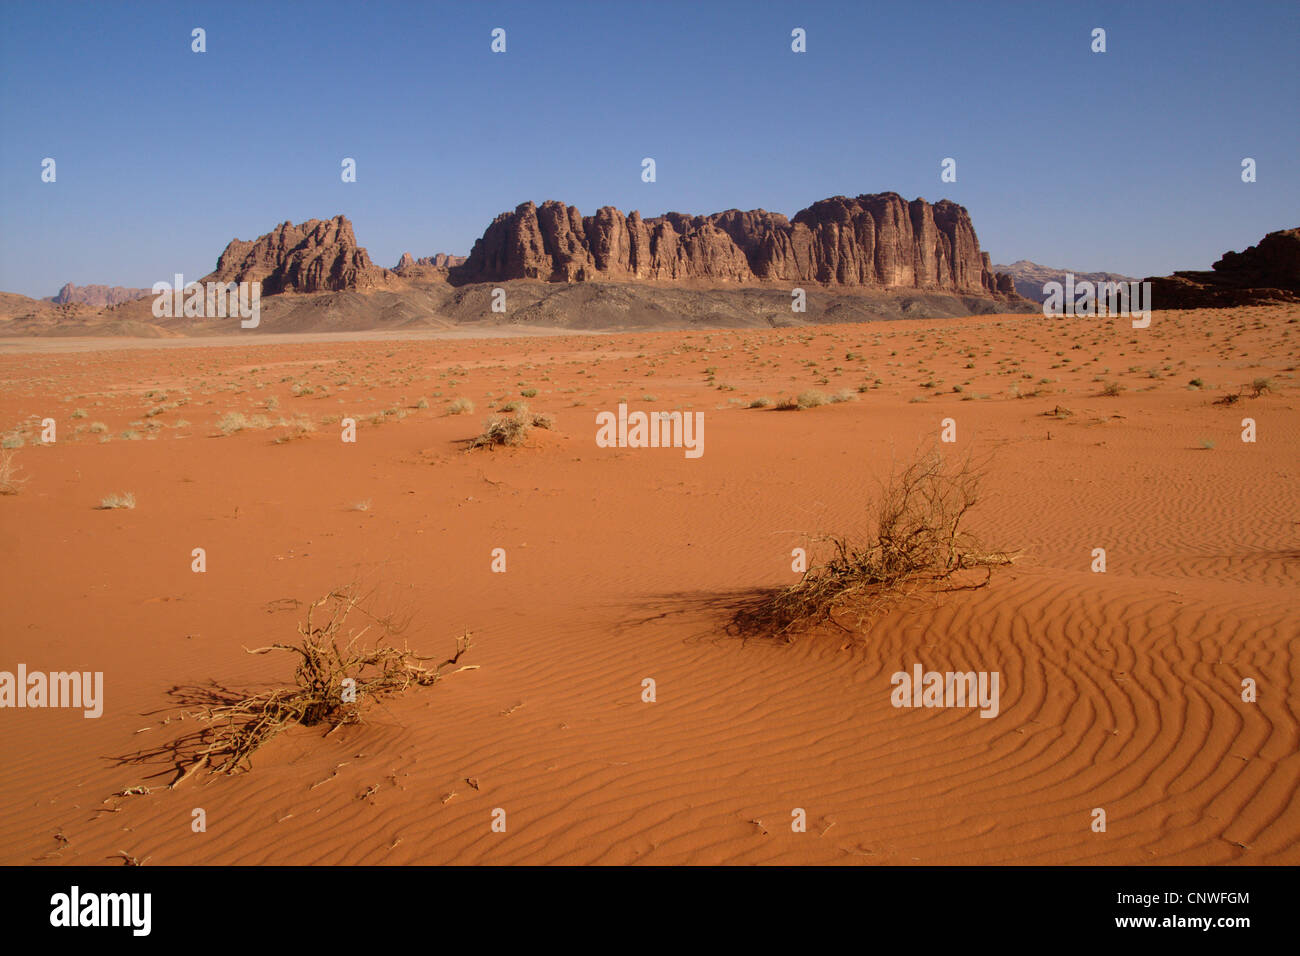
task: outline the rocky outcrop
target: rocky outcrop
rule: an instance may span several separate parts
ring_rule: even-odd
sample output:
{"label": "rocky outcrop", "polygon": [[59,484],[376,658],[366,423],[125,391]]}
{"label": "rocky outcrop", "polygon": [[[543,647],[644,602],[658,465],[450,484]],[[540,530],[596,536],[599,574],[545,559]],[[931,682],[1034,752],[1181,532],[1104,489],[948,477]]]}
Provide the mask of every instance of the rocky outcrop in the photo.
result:
{"label": "rocky outcrop", "polygon": [[78,304],[101,308],[108,307],[152,295],[151,289],[145,289],[100,285],[77,286],[71,283],[66,283],[57,294],[44,300],[58,305]]}
{"label": "rocky outcrop", "polygon": [[539,207],[530,201],[497,217],[474,247],[465,263],[451,270],[454,280],[463,283],[525,279],[570,282],[598,279],[698,280],[703,283],[804,282],[850,288],[906,288],[989,295],[1014,295],[1014,286],[994,273],[980,247],[967,210],[947,199],[932,205],[921,199],[908,202],[894,193],[825,199],[796,214],[793,219],[763,210],[731,210],[702,217],[673,213],[649,219],[605,206],[586,218],[574,207],[550,200]]}
{"label": "rocky outcrop", "polygon": [[1137,281],[1129,276],[1106,272],[1088,272],[1050,267],[1026,260],[1019,260],[1009,265],[996,265],[992,267],[1013,282],[1015,291],[1021,296],[1035,302],[1044,302],[1049,294],[1043,290],[1048,282],[1057,282],[1065,286],[1067,274],[1072,274],[1076,283],[1086,281],[1096,284],[1105,282],[1122,283]]}
{"label": "rocky outcrop", "polygon": [[1268,302],[1300,302],[1300,226],[1267,234],[1258,244],[1240,252],[1226,252],[1212,267],[1211,271],[1178,271],[1167,277],[1150,277],[1152,306],[1158,309],[1216,308],[1260,304]]}
{"label": "rocky outcrop", "polygon": [[309,220],[297,226],[287,221],[254,241],[232,240],[218,259],[216,270],[202,281],[232,282],[260,281],[263,296],[287,292],[312,293],[376,288],[388,283],[390,273],[372,263],[365,249],[357,245],[352,225],[346,217],[340,215],[328,220]]}
{"label": "rocky outcrop", "polygon": [[263,294],[362,291],[384,286],[397,277],[449,279],[456,285],[516,279],[574,283],[599,279],[686,282],[698,285],[811,284],[848,289],[908,289],[957,294],[1017,298],[1011,280],[996,273],[980,247],[967,210],[949,201],[904,200],[896,192],[821,200],[790,218],[763,210],[731,210],[702,217],[671,213],[648,219],[607,206],[584,218],[576,208],[552,200],[538,206],[529,201],[495,219],[466,258],[442,254],[418,259],[406,252],[392,271],[375,266],[356,241],[351,223],[343,216],[295,225],[287,221],[255,241],[232,240],[205,281],[261,281]]}
{"label": "rocky outcrop", "polygon": [[404,252],[399,261],[392,271],[402,275],[417,275],[430,270],[446,270],[452,267],[462,265],[467,257],[440,253],[427,257],[415,258],[408,252]]}

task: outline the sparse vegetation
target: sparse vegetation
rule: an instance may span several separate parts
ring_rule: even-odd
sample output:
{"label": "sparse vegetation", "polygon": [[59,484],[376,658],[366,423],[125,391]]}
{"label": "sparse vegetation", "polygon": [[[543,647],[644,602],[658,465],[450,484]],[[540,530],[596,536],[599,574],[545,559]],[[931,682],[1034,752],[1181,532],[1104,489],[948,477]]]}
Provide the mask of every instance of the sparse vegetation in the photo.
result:
{"label": "sparse vegetation", "polygon": [[533,428],[552,429],[555,421],[551,416],[543,414],[529,414],[526,408],[509,417],[493,416],[485,421],[483,433],[471,440],[469,448],[489,447],[498,445],[511,446],[522,445]]}
{"label": "sparse vegetation", "polygon": [[270,419],[263,415],[255,415],[250,418],[239,412],[232,411],[225,414],[218,419],[217,426],[218,430],[227,435],[247,429],[266,429],[271,427]]}
{"label": "sparse vegetation", "polygon": [[921,454],[891,477],[882,489],[876,510],[873,536],[860,545],[843,536],[829,536],[832,554],[827,562],[811,567],[797,584],[762,596],[737,609],[730,623],[731,632],[746,636],[765,635],[790,639],[798,631],[827,622],[841,627],[839,612],[851,608],[859,625],[914,588],[941,581],[962,570],[1008,564],[1015,558],[1011,552],[986,549],[963,527],[970,512],[979,503],[984,467],[969,458],[947,467],[938,451]]}
{"label": "sparse vegetation", "polygon": [[282,444],[299,439],[305,438],[316,431],[317,425],[308,417],[300,415],[291,420],[280,418],[278,425],[289,430],[275,439],[275,444]]}
{"label": "sparse vegetation", "polygon": [[472,413],[475,407],[474,402],[467,398],[460,397],[449,403],[447,407],[447,414],[452,415],[456,415],[468,413]]}
{"label": "sparse vegetation", "polygon": [[[329,726],[330,733],[342,725],[360,723],[364,708],[382,698],[405,691],[413,685],[429,686],[438,682],[472,645],[468,632],[457,640],[455,654],[434,666],[425,663],[434,659],[417,655],[404,644],[400,648],[384,642],[405,629],[391,617],[379,619],[366,613],[354,587],[332,591],[312,604],[298,630],[301,639],[297,644],[277,643],[245,652],[258,655],[281,650],[298,656],[293,685],[249,695],[215,684],[200,688],[175,688],[172,693],[201,707],[184,715],[203,724],[200,730],[128,759],[136,762],[161,757],[175,759],[178,775],[172,787],[204,768],[210,773],[232,774],[249,769],[254,752],[292,725]],[[361,629],[351,629],[347,622],[353,611],[365,614],[368,620]],[[361,643],[365,635],[377,626],[383,634],[372,648]],[[478,665],[463,665],[450,673],[473,669]],[[317,621],[323,607],[325,621]]]}
{"label": "sparse vegetation", "polygon": [[17,494],[20,488],[28,479],[27,477],[20,477],[16,460],[16,456],[11,449],[0,450],[0,495],[12,495]]}

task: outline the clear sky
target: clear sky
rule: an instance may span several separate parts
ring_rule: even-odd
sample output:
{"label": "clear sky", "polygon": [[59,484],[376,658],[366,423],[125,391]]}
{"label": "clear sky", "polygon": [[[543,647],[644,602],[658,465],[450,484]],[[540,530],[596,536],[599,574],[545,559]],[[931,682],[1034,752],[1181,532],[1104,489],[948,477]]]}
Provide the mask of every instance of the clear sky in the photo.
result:
{"label": "clear sky", "polygon": [[[393,266],[401,254],[466,253],[493,217],[525,200],[561,199],[588,214],[603,204],[648,215],[761,207],[790,215],[822,197],[884,191],[959,202],[969,208],[983,248],[999,263],[1025,258],[1052,266],[1145,275],[1209,266],[1223,251],[1251,245],[1267,232],[1300,223],[1300,3],[909,2],[773,3],[754,2],[428,3],[7,3],[0,8],[0,290],[47,297],[67,281],[146,287],[182,271],[188,280],[207,273],[230,238],[252,239],[282,222],[346,214],[377,265]],[[357,159],[357,183],[341,182],[342,158]],[[1256,159],[1258,182],[1241,182],[1242,157]],[[957,159],[957,182],[939,181],[944,157]],[[490,52],[492,28],[506,29],[506,53]],[[190,52],[194,27],[206,29],[207,53]],[[807,30],[807,53],[790,51],[794,27]],[[1107,53],[1089,50],[1094,27],[1106,29]],[[657,182],[641,182],[641,159],[656,159]],[[56,159],[57,182],[41,182],[43,158]]]}

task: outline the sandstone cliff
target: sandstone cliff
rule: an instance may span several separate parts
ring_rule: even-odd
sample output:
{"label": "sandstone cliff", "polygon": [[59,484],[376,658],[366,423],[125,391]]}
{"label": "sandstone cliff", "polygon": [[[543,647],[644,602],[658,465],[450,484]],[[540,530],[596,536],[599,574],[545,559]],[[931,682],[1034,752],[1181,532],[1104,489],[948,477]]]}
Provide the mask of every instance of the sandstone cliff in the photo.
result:
{"label": "sandstone cliff", "polygon": [[221,254],[215,271],[202,280],[225,282],[261,281],[263,295],[293,292],[309,293],[369,289],[385,285],[390,279],[389,271],[373,264],[365,250],[357,245],[351,222],[341,214],[330,220],[310,220],[298,225],[286,222],[254,241],[232,240]]}
{"label": "sandstone cliff", "polygon": [[1300,226],[1267,234],[1259,243],[1240,253],[1229,251],[1213,264],[1211,271],[1178,271],[1167,277],[1150,277],[1152,305],[1158,309],[1181,309],[1230,307],[1268,302],[1300,302]]}
{"label": "sandstone cliff", "polygon": [[907,202],[895,192],[821,200],[790,218],[763,210],[731,210],[702,217],[673,213],[647,219],[606,206],[586,218],[574,207],[550,200],[539,207],[530,201],[495,218],[464,264],[451,270],[455,282],[466,283],[520,279],[572,282],[599,279],[699,280],[706,283],[804,282],[843,287],[924,289],[966,294],[1015,295],[1011,279],[996,276],[980,246],[966,209],[945,199],[933,205],[921,199]]}
{"label": "sandstone cliff", "polygon": [[407,275],[416,276],[426,274],[431,270],[445,270],[465,263],[466,257],[440,253],[427,257],[415,258],[408,252],[404,252],[399,261],[392,271],[401,275]]}

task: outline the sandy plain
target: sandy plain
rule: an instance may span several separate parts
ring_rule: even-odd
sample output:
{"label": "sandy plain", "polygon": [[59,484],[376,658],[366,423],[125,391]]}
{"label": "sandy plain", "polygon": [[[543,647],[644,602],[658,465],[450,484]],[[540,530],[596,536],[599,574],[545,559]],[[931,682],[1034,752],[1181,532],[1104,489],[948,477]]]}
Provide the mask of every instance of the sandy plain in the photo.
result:
{"label": "sandy plain", "polygon": [[[508,337],[355,336],[137,343],[128,349],[8,342],[0,351],[0,430],[23,483],[0,499],[0,669],[103,671],[104,716],[46,708],[0,710],[0,861],[121,865],[124,854],[149,864],[316,863],[1298,864],[1300,761],[1296,685],[1300,648],[1297,377],[1300,308],[1156,312],[1148,330],[1118,319],[985,316],[768,330]],[[789,644],[727,636],[727,609],[753,591],[794,582],[790,553],[824,533],[866,533],[877,482],[916,449],[936,443],[945,417],[957,424],[951,451],[993,456],[974,526],[988,542],[1023,552],[980,590],[915,595],[856,635],[818,631]],[[375,705],[364,723],[329,735],[295,727],[258,752],[247,774],[193,777],[171,790],[175,766],[128,758],[175,731],[173,686],[214,681],[254,689],[289,679],[292,662],[241,650],[293,638],[307,603],[352,580],[370,590],[376,607],[410,615],[410,645],[440,655],[471,630],[470,670]],[[1000,713],[892,707],[889,675],[921,663],[926,669],[998,671]],[[633,410],[704,412],[704,452],[597,447],[595,415],[625,401]],[[465,450],[493,408],[520,398],[556,421],[519,448]],[[813,390],[847,399],[794,412],[748,406]],[[135,508],[101,510],[104,496],[130,492]],[[340,418],[357,419],[357,442],[340,442]],[[39,441],[44,418],[56,419],[57,442]],[[506,549],[507,572],[491,571],[492,549]],[[206,549],[207,571],[190,570],[195,547]],[[1106,573],[1093,572],[1093,548],[1106,549]],[[808,832],[792,832],[794,808],[805,810]],[[643,679],[656,681],[656,702],[642,702]],[[1242,442],[1243,418],[1255,421],[1256,441]],[[494,809],[506,811],[505,833],[490,828]],[[195,807],[206,811],[206,832],[191,827]],[[448,414],[459,397],[476,410]]]}

